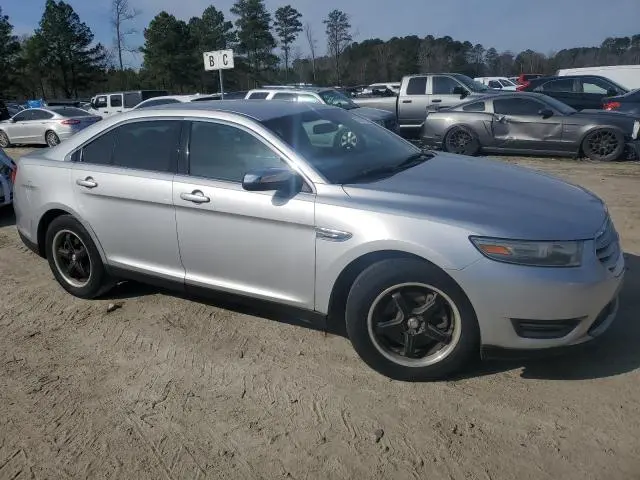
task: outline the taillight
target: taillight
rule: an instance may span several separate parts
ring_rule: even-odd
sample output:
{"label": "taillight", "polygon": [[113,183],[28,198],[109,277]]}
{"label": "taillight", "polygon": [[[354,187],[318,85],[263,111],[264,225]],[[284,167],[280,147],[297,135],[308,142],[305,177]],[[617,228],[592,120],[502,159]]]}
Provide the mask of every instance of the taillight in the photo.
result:
{"label": "taillight", "polygon": [[620,108],[621,104],[620,102],[615,101],[612,101],[604,103],[603,108],[604,110],[608,110],[611,111]]}
{"label": "taillight", "polygon": [[62,119],[61,124],[66,125],[76,125],[81,123],[79,120],[75,119],[66,119],[68,120],[63,120]]}
{"label": "taillight", "polygon": [[517,92],[518,91],[522,91],[527,87],[529,86],[530,82],[526,81],[527,82],[522,83],[516,87]]}
{"label": "taillight", "polygon": [[14,184],[16,179],[18,167],[16,163],[13,167],[9,176],[11,182]]}

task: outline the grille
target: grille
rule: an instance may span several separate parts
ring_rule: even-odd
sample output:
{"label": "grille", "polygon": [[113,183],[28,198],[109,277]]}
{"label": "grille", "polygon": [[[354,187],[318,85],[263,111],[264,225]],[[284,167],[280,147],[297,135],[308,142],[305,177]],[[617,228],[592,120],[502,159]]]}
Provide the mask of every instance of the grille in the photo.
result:
{"label": "grille", "polygon": [[614,272],[620,253],[619,237],[611,220],[608,216],[602,230],[595,238],[596,254],[599,260],[609,271]]}

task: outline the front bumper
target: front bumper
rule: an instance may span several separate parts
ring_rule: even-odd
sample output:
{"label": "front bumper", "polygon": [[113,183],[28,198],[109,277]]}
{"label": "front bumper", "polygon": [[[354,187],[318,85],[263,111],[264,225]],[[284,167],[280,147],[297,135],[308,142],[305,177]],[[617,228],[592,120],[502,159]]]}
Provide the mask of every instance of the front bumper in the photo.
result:
{"label": "front bumper", "polygon": [[483,258],[462,270],[449,272],[467,294],[475,310],[479,324],[483,349],[533,350],[551,349],[584,343],[597,337],[606,331],[614,320],[618,309],[617,297],[623,284],[624,272],[624,256],[620,253],[613,272],[600,263],[594,254],[586,256],[583,266],[576,268],[548,268],[528,267],[505,264]]}

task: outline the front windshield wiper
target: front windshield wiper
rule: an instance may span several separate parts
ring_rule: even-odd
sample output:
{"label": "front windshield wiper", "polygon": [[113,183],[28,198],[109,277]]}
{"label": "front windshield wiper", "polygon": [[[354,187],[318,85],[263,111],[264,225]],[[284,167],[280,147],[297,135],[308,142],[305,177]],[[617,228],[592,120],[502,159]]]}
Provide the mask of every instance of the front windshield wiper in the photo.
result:
{"label": "front windshield wiper", "polygon": [[392,176],[400,172],[411,168],[427,161],[434,157],[434,154],[429,152],[420,152],[411,155],[401,162],[395,165],[389,165],[367,169],[364,170],[346,179],[343,183],[355,183],[366,180],[375,178]]}

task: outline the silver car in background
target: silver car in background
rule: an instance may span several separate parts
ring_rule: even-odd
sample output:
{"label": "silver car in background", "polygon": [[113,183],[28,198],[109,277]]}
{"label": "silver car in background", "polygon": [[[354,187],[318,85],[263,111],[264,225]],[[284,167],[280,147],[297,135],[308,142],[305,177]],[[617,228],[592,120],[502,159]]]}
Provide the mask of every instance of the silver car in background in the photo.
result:
{"label": "silver car in background", "polygon": [[38,144],[54,146],[67,139],[78,132],[102,119],[102,117],[92,114],[80,108],[63,106],[53,106],[46,108],[35,108],[22,110],[10,119],[0,123],[0,148],[6,148],[15,144]]}
{"label": "silver car in background", "polygon": [[2,148],[0,148],[0,207],[12,204],[13,194],[13,185],[12,180],[13,172],[15,168],[15,164],[11,158],[6,154]]}
{"label": "silver car in background", "polygon": [[[502,349],[532,351],[583,343],[602,334],[615,318],[624,272],[624,259],[616,231],[603,202],[589,191],[534,171],[497,162],[444,153],[426,153],[381,126],[338,108],[300,102],[261,102],[241,100],[178,104],[122,113],[89,128],[55,148],[22,157],[17,168],[14,202],[18,231],[25,244],[47,259],[56,279],[72,295],[94,299],[111,288],[118,279],[137,279],[198,294],[215,290],[291,307],[303,318],[344,325],[356,352],[374,369],[393,378],[418,381],[451,375],[476,355]],[[355,141],[341,145],[326,138],[347,128]]]}

